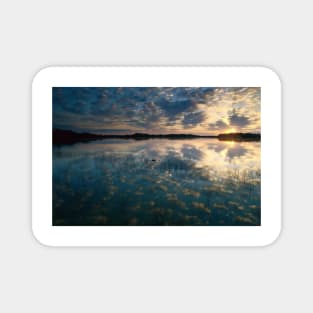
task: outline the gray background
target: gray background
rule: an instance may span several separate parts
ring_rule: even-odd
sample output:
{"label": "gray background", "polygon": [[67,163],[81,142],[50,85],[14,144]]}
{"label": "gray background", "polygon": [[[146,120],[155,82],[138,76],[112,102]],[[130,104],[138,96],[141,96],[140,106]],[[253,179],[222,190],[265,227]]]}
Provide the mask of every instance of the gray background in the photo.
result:
{"label": "gray background", "polygon": [[[0,279],[1,295],[0,308],[2,312],[204,312],[216,312],[312,312],[312,241],[313,229],[311,225],[313,214],[311,199],[312,151],[311,142],[305,134],[311,133],[312,119],[312,102],[310,93],[312,89],[312,12],[309,1],[153,1],[76,1],[1,1],[0,8],[1,143],[0,179],[1,183],[1,262]],[[263,65],[272,67],[283,80],[284,160],[283,232],[276,243],[266,248],[147,248],[143,249],[99,248],[47,248],[37,243],[31,233],[31,81],[36,72],[47,65]]]}

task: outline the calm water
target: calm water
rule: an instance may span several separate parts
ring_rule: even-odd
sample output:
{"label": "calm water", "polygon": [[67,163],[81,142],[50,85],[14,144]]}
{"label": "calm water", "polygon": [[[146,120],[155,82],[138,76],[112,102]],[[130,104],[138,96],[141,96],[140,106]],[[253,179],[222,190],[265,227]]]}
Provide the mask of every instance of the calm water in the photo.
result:
{"label": "calm water", "polygon": [[261,216],[260,199],[260,142],[223,142],[213,139],[170,140],[162,139],[140,140],[107,139],[85,143],[53,147],[53,225],[235,225],[260,225]]}

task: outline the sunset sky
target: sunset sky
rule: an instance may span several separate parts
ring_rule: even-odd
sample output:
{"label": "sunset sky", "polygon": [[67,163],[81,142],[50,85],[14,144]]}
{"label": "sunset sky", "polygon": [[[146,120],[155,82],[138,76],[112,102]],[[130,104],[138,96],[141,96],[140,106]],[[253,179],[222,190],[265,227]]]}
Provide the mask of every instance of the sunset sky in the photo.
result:
{"label": "sunset sky", "polygon": [[260,133],[261,88],[223,88],[205,87],[197,88],[177,87],[173,88],[167,87],[158,88],[154,87],[123,87],[119,88],[113,87],[54,87],[52,91],[53,95],[53,127],[81,132],[87,132],[103,134],[131,134],[137,132],[142,132],[154,134],[179,133],[203,135],[213,135],[226,132],[255,132]]}

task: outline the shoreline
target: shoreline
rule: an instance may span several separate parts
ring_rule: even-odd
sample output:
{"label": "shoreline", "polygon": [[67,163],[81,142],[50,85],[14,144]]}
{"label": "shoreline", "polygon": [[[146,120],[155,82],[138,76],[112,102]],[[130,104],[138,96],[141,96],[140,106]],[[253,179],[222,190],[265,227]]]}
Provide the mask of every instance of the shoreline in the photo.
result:
{"label": "shoreline", "polygon": [[59,145],[62,144],[71,144],[79,142],[86,142],[98,140],[111,139],[138,140],[162,139],[177,140],[202,139],[217,139],[220,141],[233,141],[238,142],[257,141],[261,141],[261,134],[245,133],[233,133],[214,135],[203,136],[190,134],[152,134],[138,133],[127,135],[102,135],[87,133],[77,133],[72,131],[55,129],[53,131],[53,144]]}

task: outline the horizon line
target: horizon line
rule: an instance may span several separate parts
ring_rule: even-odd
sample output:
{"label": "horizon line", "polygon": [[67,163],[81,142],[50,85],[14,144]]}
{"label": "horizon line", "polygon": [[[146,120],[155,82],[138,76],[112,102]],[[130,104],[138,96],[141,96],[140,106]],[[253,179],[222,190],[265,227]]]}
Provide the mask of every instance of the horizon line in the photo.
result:
{"label": "horizon line", "polygon": [[133,136],[137,135],[148,136],[186,136],[207,137],[217,137],[221,135],[238,135],[240,134],[245,135],[249,134],[250,135],[254,135],[261,136],[261,132],[244,132],[240,131],[236,132],[227,132],[215,134],[208,134],[204,135],[188,133],[163,133],[165,134],[159,133],[154,134],[143,132],[136,132],[120,134],[106,133],[108,134],[100,133],[94,133],[87,131],[82,131],[80,132],[72,130],[66,129],[56,128],[51,129],[54,131],[72,132],[73,134],[84,135],[105,136],[114,136],[118,137],[125,136]]}

